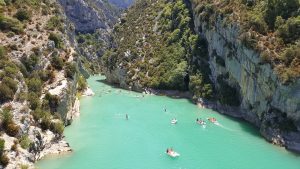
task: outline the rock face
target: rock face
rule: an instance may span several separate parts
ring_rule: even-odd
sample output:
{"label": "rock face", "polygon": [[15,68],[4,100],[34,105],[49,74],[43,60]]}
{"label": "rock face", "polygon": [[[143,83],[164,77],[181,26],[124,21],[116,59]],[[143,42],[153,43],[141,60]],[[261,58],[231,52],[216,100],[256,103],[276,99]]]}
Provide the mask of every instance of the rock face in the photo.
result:
{"label": "rock face", "polygon": [[241,117],[254,124],[260,128],[260,132],[268,141],[285,146],[288,149],[295,151],[300,152],[300,79],[296,82],[287,86],[282,84],[272,69],[270,65],[262,63],[260,54],[253,50],[245,47],[239,40],[240,30],[238,23],[225,24],[221,16],[216,18],[213,24],[201,20],[200,14],[194,13],[194,18],[195,30],[203,37],[207,40],[210,59],[209,62],[212,74],[211,78],[215,85],[219,86],[219,79],[222,78],[230,86],[234,88],[238,91],[241,103],[235,116]]}
{"label": "rock face", "polygon": [[109,0],[110,3],[120,8],[124,8],[123,9],[127,8],[134,3],[135,0]]}
{"label": "rock face", "polygon": [[64,9],[67,16],[70,20],[74,23],[76,32],[85,33],[92,33],[97,29],[110,29],[114,24],[117,20],[119,10],[105,1],[99,0],[59,0],[60,3]]}

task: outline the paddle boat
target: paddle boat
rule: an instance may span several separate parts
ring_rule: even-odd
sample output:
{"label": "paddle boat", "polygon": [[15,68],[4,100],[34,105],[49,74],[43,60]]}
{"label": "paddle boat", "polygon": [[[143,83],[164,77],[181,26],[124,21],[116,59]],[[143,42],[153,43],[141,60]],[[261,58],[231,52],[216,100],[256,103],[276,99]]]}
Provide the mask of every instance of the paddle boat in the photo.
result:
{"label": "paddle boat", "polygon": [[171,120],[171,124],[177,124],[177,119],[175,118]]}
{"label": "paddle boat", "polygon": [[206,122],[204,120],[200,119],[200,121],[197,117],[196,123],[200,125],[204,128],[206,128]]}
{"label": "paddle boat", "polygon": [[168,148],[166,151],[166,154],[170,156],[171,157],[176,158],[174,157],[178,157],[181,155],[179,153],[175,152],[172,148]]}
{"label": "paddle boat", "polygon": [[208,120],[212,123],[218,125],[219,125],[219,122],[215,119],[217,118],[212,118],[214,117],[210,118],[207,118],[207,120]]}

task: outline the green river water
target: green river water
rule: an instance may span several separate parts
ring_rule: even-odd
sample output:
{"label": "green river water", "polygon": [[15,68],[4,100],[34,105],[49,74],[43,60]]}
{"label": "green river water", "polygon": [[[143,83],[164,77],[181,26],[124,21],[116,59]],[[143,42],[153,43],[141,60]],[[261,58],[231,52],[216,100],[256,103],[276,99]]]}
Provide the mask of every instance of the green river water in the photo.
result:
{"label": "green river water", "polygon": [[[39,169],[300,169],[300,157],[283,149],[266,142],[259,134],[257,130],[250,125],[222,115],[208,109],[201,109],[196,106],[185,99],[174,99],[163,96],[146,95],[142,98],[142,94],[119,89],[113,87],[102,83],[103,77],[98,76],[94,76],[87,80],[95,95],[92,97],[81,97],[81,116],[73,122],[71,126],[66,128],[65,133],[66,139],[74,150],[71,154],[52,157],[48,157],[36,164]],[[206,118],[209,117],[216,117],[221,126],[209,123],[205,129],[195,123],[196,118]],[[171,147],[181,155],[177,158],[171,158],[164,153],[168,147]],[[174,126],[170,122],[173,117],[178,118],[178,123]],[[126,112],[129,116],[129,120],[125,120]],[[166,113],[163,108],[167,109]]]}

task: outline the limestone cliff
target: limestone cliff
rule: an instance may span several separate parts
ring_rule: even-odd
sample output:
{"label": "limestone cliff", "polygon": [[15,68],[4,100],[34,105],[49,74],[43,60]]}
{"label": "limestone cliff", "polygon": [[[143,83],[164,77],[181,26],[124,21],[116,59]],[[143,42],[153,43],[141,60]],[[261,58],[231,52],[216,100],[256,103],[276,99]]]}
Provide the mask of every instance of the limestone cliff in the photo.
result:
{"label": "limestone cliff", "polygon": [[[212,21],[208,21],[204,19],[201,13],[196,13],[195,4],[193,4],[195,31],[207,40],[209,55],[209,63],[211,71],[211,78],[218,89],[221,80],[237,90],[239,99],[241,104],[237,107],[235,115],[244,119],[258,126],[262,135],[271,142],[282,145],[291,150],[300,152],[300,78],[295,82],[284,86],[269,64],[263,64],[260,53],[253,49],[249,48],[242,44],[240,39],[241,29],[239,23],[235,22],[224,24],[226,21],[222,16],[218,16]],[[223,113],[232,114],[229,112],[223,111]]]}
{"label": "limestone cliff", "polygon": [[110,29],[114,24],[117,20],[117,15],[118,17],[119,13],[118,9],[110,4],[106,1],[96,0],[97,1],[87,0],[59,0],[60,3],[63,7],[68,18],[73,22],[75,26],[75,30],[78,32],[85,33],[92,33],[97,29]]}

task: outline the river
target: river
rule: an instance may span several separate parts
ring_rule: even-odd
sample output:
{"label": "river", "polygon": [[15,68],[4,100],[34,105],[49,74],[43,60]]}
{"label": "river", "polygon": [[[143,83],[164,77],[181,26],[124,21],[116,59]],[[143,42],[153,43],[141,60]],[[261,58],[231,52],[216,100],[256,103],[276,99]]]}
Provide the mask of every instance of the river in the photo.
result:
{"label": "river", "polygon": [[[94,76],[88,79],[89,85],[96,94],[92,97],[81,97],[81,116],[72,123],[72,125],[66,128],[65,133],[66,139],[74,150],[71,154],[49,157],[38,162],[36,166],[40,169],[300,169],[300,156],[289,152],[284,149],[266,142],[259,134],[257,130],[248,124],[217,113],[209,109],[201,109],[186,99],[175,99],[164,96],[144,95],[138,93],[115,88],[103,83],[104,77],[100,76]],[[197,117],[205,119],[209,117],[215,117],[220,124],[216,125],[208,122],[206,129],[195,123]],[[174,158],[167,156],[165,152],[168,147],[171,147],[180,154],[180,157]],[[179,121],[176,125],[172,125],[170,122],[173,117]],[[129,117],[128,121],[124,118],[127,113]]]}

